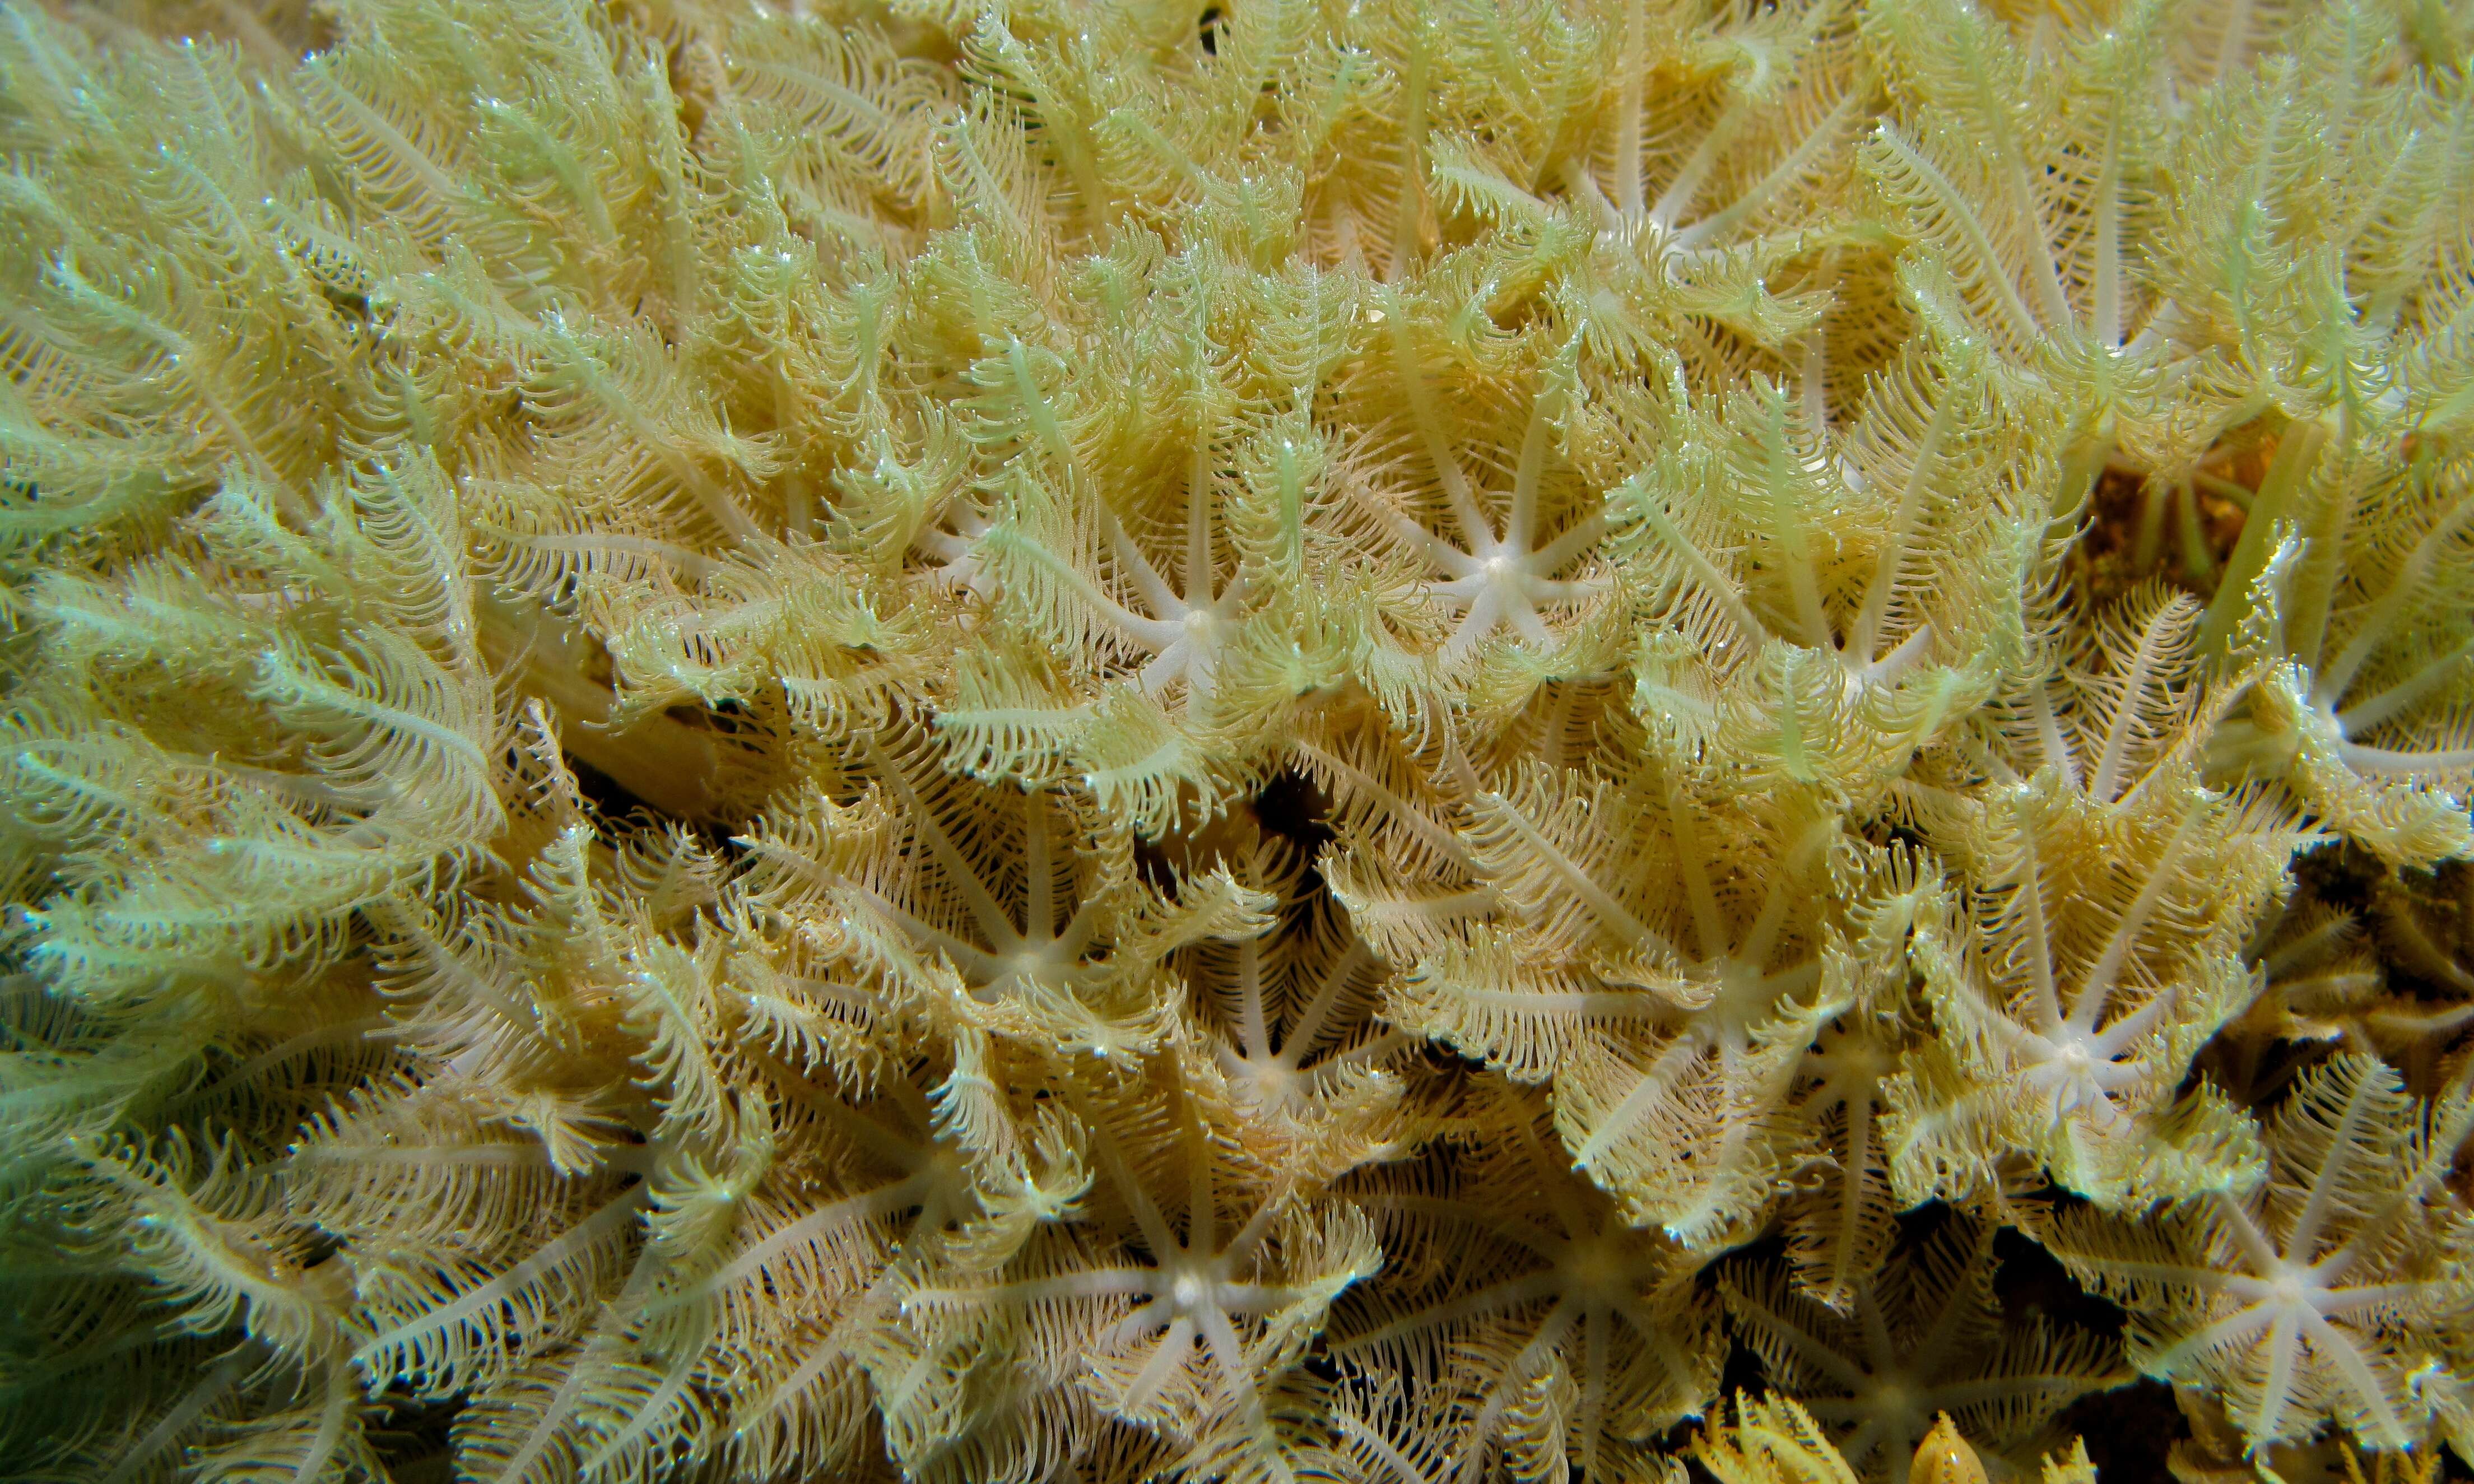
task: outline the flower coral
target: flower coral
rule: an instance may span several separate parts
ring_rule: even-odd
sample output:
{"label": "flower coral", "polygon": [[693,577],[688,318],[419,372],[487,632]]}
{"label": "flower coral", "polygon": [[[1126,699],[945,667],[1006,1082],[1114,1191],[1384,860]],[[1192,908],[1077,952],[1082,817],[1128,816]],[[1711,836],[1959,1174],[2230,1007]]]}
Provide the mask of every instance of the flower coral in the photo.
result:
{"label": "flower coral", "polygon": [[1204,1481],[1631,1480],[1699,1465],[1734,1484],[2003,1476],[2135,1371],[2182,1389],[2200,1457],[2356,1448],[2474,1456],[2467,1205],[2474,656],[2474,26],[2462,4],[1629,0],[15,0],[0,9],[0,1439],[27,1479]]}

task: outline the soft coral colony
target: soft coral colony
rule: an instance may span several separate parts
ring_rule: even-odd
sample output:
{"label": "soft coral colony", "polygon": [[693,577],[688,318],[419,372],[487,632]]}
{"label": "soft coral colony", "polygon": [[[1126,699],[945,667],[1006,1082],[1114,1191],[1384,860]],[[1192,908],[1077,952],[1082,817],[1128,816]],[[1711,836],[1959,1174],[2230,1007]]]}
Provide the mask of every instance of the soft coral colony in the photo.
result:
{"label": "soft coral colony", "polygon": [[2458,1165],[2474,1122],[2474,12],[2450,0],[1777,0],[939,5],[782,11],[688,0],[117,4],[0,9],[0,855],[12,910],[0,989],[0,1438],[25,1479],[1243,1481],[1681,1480],[1684,1457],[1741,1484],[1901,1477],[1917,1455],[2032,1470],[2080,1399],[2145,1375],[2178,1388],[2184,1475],[2474,1447],[2474,1226]]}

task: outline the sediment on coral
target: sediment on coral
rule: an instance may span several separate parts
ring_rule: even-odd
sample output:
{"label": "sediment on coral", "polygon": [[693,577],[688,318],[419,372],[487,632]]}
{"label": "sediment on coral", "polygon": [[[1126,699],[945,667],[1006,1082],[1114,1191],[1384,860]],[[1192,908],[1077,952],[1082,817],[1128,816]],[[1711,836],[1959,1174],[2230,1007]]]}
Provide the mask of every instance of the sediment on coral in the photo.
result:
{"label": "sediment on coral", "polygon": [[992,1],[16,0],[0,13],[0,1471],[30,1481],[1273,1481],[1821,1484],[2250,1478],[2429,1484],[2443,1453],[2474,1463],[2474,15],[2461,0],[1729,0]]}

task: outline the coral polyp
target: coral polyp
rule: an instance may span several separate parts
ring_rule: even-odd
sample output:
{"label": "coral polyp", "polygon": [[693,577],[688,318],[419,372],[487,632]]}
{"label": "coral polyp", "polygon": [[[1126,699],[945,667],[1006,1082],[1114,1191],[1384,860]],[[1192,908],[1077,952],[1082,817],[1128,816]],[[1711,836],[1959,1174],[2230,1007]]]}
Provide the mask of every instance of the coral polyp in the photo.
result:
{"label": "coral polyp", "polygon": [[2232,1476],[2415,1480],[2474,1454],[2474,13],[2455,0],[9,0],[0,15],[0,1450],[26,1480],[1374,1484],[1717,1479],[1730,1484]]}

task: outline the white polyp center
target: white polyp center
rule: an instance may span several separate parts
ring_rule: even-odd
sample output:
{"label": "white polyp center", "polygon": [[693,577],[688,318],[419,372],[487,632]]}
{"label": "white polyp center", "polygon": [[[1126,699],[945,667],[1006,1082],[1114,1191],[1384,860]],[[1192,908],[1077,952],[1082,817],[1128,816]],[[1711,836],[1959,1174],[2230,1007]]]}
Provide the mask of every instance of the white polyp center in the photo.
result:
{"label": "white polyp center", "polygon": [[998,961],[996,972],[990,983],[974,990],[974,998],[982,1003],[991,1003],[1006,990],[1021,984],[1036,984],[1045,980],[1057,966],[1047,948],[1027,946],[1002,957]]}
{"label": "white polyp center", "polygon": [[1759,1023],[1773,1011],[1777,995],[1760,965],[1727,955],[1711,964],[1717,985],[1710,1007],[1699,1017],[1716,1037],[1729,1038]]}
{"label": "white polyp center", "polygon": [[1168,1298],[1172,1308],[1181,1316],[1192,1316],[1207,1306],[1212,1284],[1201,1274],[1191,1269],[1178,1271],[1169,1285]]}
{"label": "white polyp center", "polygon": [[1284,1105],[1291,1092],[1294,1079],[1291,1069],[1281,1061],[1269,1058],[1258,1060],[1245,1060],[1240,1064],[1238,1077],[1259,1107],[1271,1107]]}
{"label": "white polyp center", "polygon": [[2121,1113],[2112,1101],[2109,1084],[2123,1082],[2123,1076],[2106,1057],[2076,1034],[2068,1034],[2050,1044],[2045,1057],[2026,1070],[2025,1082],[2041,1096],[2056,1117],[2086,1114],[2101,1126],[2110,1125]]}

